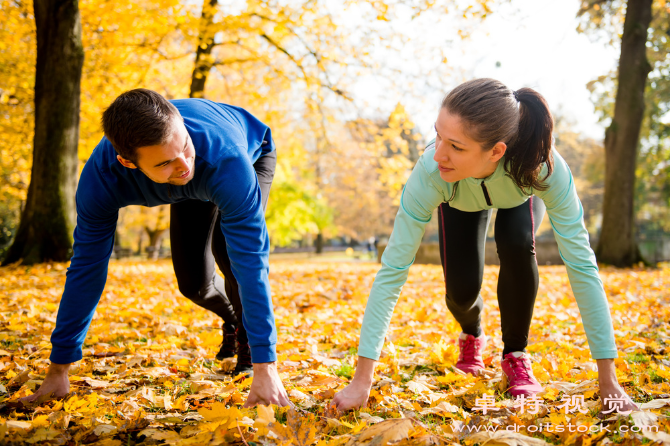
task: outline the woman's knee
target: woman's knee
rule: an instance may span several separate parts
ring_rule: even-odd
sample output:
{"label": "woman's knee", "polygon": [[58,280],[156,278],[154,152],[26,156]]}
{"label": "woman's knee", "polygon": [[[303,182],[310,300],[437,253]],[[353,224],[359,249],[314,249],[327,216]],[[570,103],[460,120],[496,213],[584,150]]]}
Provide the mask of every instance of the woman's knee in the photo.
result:
{"label": "woman's knee", "polygon": [[458,285],[448,287],[446,297],[446,301],[449,308],[462,310],[463,311],[470,309],[475,303],[479,297],[481,289],[481,282],[477,283],[462,283]]}
{"label": "woman's knee", "polygon": [[500,235],[496,234],[495,240],[498,254],[501,259],[504,257],[520,257],[535,256],[535,246],[533,234],[529,231],[525,232],[514,231],[510,231]]}

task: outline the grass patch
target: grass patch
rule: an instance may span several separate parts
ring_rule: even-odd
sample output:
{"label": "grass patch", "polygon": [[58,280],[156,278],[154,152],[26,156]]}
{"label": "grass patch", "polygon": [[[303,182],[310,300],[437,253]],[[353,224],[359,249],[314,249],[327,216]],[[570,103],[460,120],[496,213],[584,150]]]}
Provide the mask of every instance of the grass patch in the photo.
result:
{"label": "grass patch", "polygon": [[628,362],[637,363],[647,363],[649,362],[649,358],[645,355],[640,353],[636,353],[632,354],[632,353],[627,356],[627,360]]}
{"label": "grass patch", "polygon": [[352,365],[346,364],[342,364],[339,368],[334,370],[335,375],[339,377],[344,377],[348,379],[352,379],[355,369]]}

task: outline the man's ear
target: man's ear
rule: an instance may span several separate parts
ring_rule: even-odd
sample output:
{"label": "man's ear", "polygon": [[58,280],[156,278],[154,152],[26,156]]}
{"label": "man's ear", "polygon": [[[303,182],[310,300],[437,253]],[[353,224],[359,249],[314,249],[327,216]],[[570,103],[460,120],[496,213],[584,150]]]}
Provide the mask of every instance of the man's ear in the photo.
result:
{"label": "man's ear", "polygon": [[117,155],[117,159],[124,167],[132,169],[136,169],[137,167],[134,163],[121,157],[120,155]]}
{"label": "man's ear", "polygon": [[493,147],[491,151],[490,160],[492,162],[496,162],[500,160],[505,153],[507,149],[507,145],[503,142],[497,142]]}

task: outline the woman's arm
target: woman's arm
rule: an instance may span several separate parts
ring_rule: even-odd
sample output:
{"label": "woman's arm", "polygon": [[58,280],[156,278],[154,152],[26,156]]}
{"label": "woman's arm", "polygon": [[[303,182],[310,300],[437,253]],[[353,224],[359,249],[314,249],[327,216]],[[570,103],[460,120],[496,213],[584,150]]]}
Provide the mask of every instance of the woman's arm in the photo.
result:
{"label": "woman's arm", "polygon": [[601,396],[603,411],[608,413],[613,412],[623,413],[634,410],[639,410],[639,408],[628,396],[625,391],[618,382],[616,375],[616,369],[614,359],[598,359],[597,362],[600,394]]}
{"label": "woman's arm", "polygon": [[393,312],[403,286],[407,279],[410,266],[412,265],[424,234],[426,225],[431,219],[433,212],[444,200],[444,195],[435,185],[424,165],[424,157],[432,158],[433,150],[427,150],[417,163],[410,176],[403,190],[391,237],[381,259],[382,267],[375,278],[366,307],[361,333],[358,354],[363,357],[378,360]]}
{"label": "woman's arm", "polygon": [[[409,268],[412,264],[422,239],[426,225],[430,220],[434,209],[444,201],[444,194],[435,186],[424,165],[423,157],[417,163],[403,191],[400,205],[391,237],[382,257],[382,267],[375,279],[366,308],[360,337],[358,365],[352,382],[335,396],[331,404],[341,411],[356,408],[366,405],[372,384],[375,362],[379,358],[391,317],[402,287],[407,279]],[[424,156],[432,157],[433,150],[427,150]]]}
{"label": "woman's arm", "polygon": [[605,405],[605,398],[623,398],[621,411],[634,410],[638,408],[627,395],[618,382],[613,358],[617,357],[617,350],[614,338],[614,332],[607,299],[599,274],[595,256],[589,242],[589,235],[583,220],[583,209],[576,192],[573,178],[567,165],[560,155],[554,150],[555,169],[553,174],[547,181],[549,188],[544,191],[536,191],[536,195],[543,199],[555,234],[560,254],[565,264],[572,289],[579,308],[592,356],[597,361],[600,391],[604,410],[609,411],[616,402],[610,400]]}

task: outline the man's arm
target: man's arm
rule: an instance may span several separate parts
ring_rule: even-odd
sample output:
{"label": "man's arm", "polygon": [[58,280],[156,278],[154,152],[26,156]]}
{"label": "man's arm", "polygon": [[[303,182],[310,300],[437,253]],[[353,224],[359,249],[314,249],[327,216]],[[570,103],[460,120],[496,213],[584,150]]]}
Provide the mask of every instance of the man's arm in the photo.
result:
{"label": "man's arm", "polygon": [[59,307],[56,325],[51,337],[52,349],[50,357],[51,365],[42,385],[35,394],[25,400],[30,401],[44,395],[63,396],[69,392],[68,370],[70,364],[82,358],[82,346],[91,321],[105,285],[109,259],[112,252],[118,212],[95,170],[95,166],[86,165],[82,173],[76,195],[77,215],[77,226],[74,232],[73,258],[67,272],[66,281]]}
{"label": "man's arm", "polygon": [[269,239],[265,222],[261,193],[256,174],[250,161],[245,156],[223,162],[220,170],[209,177],[210,195],[221,211],[221,228],[226,240],[232,271],[238,283],[243,312],[243,322],[248,336],[254,370],[254,379],[247,402],[247,407],[259,403],[285,405],[289,404],[288,397],[277,372],[275,347],[277,338],[268,276],[269,270]]}

